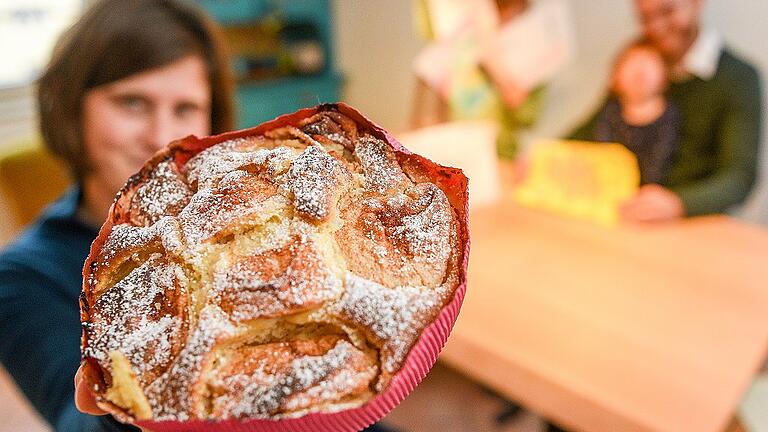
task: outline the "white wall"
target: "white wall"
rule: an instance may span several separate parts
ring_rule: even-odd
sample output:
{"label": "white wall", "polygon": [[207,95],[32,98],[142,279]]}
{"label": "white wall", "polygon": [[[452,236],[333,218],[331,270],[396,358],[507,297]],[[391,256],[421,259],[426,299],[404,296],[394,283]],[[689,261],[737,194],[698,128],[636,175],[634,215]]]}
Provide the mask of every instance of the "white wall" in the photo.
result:
{"label": "white wall", "polygon": [[[414,82],[410,69],[411,61],[422,44],[414,32],[412,24],[412,4],[410,0],[375,1],[371,0],[334,0],[336,14],[337,54],[341,69],[349,76],[344,99],[386,127],[398,132],[406,128],[411,106],[411,96]],[[631,0],[572,0],[572,9],[579,50],[576,60],[552,82],[548,89],[547,104],[540,121],[529,138],[561,135],[569,130],[594,109],[601,99],[613,54],[637,32]],[[728,43],[739,53],[750,60],[764,73],[768,70],[768,26],[763,25],[768,18],[768,0],[708,0],[706,19],[723,33]],[[746,219],[768,224],[768,182],[764,177],[742,213]],[[768,173],[768,146],[763,144],[762,167]],[[765,98],[768,102],[768,82],[764,87]],[[768,111],[765,117],[768,127]]]}
{"label": "white wall", "polygon": [[709,0],[707,19],[725,35],[727,43],[740,54],[748,59],[760,70],[763,81],[763,98],[764,102],[763,115],[764,120],[763,127],[764,133],[761,160],[761,176],[757,187],[753,190],[752,197],[745,206],[742,214],[746,219],[768,225],[768,28],[765,24],[768,19],[768,1],[762,0]]}
{"label": "white wall", "polygon": [[37,116],[35,98],[35,89],[31,86],[23,86],[25,87],[7,88],[0,89],[0,146],[5,143],[9,143],[19,139],[27,138],[33,134],[37,126]]}
{"label": "white wall", "polygon": [[413,89],[411,62],[423,44],[415,34],[412,19],[412,0],[333,0],[337,60],[341,70],[348,78],[343,98],[366,114],[373,120],[394,131],[405,129],[410,111],[411,93]]}

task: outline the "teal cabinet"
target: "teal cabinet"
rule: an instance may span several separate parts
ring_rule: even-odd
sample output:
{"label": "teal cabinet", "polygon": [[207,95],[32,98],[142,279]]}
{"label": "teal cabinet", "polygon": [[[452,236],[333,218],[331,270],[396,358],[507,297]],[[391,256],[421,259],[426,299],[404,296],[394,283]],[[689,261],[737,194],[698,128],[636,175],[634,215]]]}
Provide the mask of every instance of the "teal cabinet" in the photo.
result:
{"label": "teal cabinet", "polygon": [[265,121],[270,120],[282,114],[293,112],[301,108],[313,106],[322,103],[335,102],[339,100],[339,91],[342,80],[340,76],[324,76],[293,78],[262,82],[257,82],[240,85],[237,92],[238,102],[238,124],[240,128],[255,126]]}
{"label": "teal cabinet", "polygon": [[197,0],[196,3],[200,6],[216,21],[223,26],[251,22],[267,13],[269,9],[269,2],[265,0]]}
{"label": "teal cabinet", "polygon": [[[339,101],[343,79],[335,64],[333,40],[332,11],[329,0],[196,0],[196,3],[209,13],[222,27],[238,27],[265,20],[279,19],[283,26],[299,25],[312,26],[316,33],[316,40],[321,45],[324,58],[324,66],[321,72],[311,75],[297,75],[238,82],[236,99],[238,118],[238,127],[243,128],[257,125],[280,115],[318,104]],[[232,64],[238,64],[240,68],[243,62],[239,61]]]}

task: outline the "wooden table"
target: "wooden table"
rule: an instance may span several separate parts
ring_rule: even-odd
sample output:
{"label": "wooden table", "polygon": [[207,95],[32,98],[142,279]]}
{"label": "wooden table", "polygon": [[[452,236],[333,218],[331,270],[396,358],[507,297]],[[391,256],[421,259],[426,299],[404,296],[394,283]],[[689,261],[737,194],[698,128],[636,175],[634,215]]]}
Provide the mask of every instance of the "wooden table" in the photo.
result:
{"label": "wooden table", "polygon": [[606,228],[517,207],[506,195],[499,202],[471,211],[472,248],[467,296],[455,329],[440,360],[564,426],[579,431],[720,431],[727,425],[741,397],[768,352],[768,231],[722,216],[699,218],[659,226]]}

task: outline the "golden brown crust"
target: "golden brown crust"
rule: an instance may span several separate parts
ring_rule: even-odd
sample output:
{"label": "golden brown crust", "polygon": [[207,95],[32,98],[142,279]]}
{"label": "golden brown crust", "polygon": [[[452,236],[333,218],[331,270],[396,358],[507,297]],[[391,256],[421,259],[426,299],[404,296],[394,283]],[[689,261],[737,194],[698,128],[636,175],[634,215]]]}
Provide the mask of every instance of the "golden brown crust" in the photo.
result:
{"label": "golden brown crust", "polygon": [[422,183],[390,195],[365,194],[342,211],[342,218],[347,222],[334,235],[346,261],[348,270],[354,273],[389,287],[417,284],[435,288],[443,282],[449,265],[457,265],[449,260],[450,252],[458,246],[450,234],[455,229],[454,220],[449,203],[442,192],[431,183]]}
{"label": "golden brown crust", "polygon": [[210,373],[209,387],[213,418],[239,417],[256,414],[270,416],[309,409],[318,403],[327,404],[347,400],[366,395],[369,391],[369,382],[375,377],[378,367],[375,353],[371,350],[359,351],[348,341],[336,335],[326,335],[317,338],[278,342],[245,347],[219,359],[220,366]]}
{"label": "golden brown crust", "polygon": [[452,296],[464,274],[461,241],[466,237],[465,202],[445,190],[455,187],[444,168],[394,147],[388,136],[351,109],[341,106],[320,106],[249,130],[218,137],[177,141],[155,157],[121,189],[86,262],[81,306],[85,374],[102,406],[123,420],[142,418],[181,420],[215,418],[275,418],[358,406],[386,388],[420,334]]}
{"label": "golden brown crust", "polygon": [[175,216],[188,204],[192,192],[177,169],[176,165],[170,157],[162,161],[148,174],[146,179],[136,188],[135,192],[131,198],[130,207],[131,222],[138,226],[148,226],[158,221],[160,217],[167,215]]}
{"label": "golden brown crust", "polygon": [[218,305],[236,322],[290,315],[316,308],[337,296],[340,290],[340,283],[325,264],[310,239],[304,236],[295,235],[285,245],[238,258],[219,269],[214,274],[212,287],[217,293]]}
{"label": "golden brown crust", "polygon": [[106,355],[113,350],[119,350],[137,367],[134,371],[140,383],[146,385],[161,375],[176,358],[186,338],[188,323],[188,289],[184,274],[178,266],[159,254],[153,254],[141,265],[131,270],[127,276],[101,294],[94,304],[89,334],[91,344],[86,353],[108,366]]}

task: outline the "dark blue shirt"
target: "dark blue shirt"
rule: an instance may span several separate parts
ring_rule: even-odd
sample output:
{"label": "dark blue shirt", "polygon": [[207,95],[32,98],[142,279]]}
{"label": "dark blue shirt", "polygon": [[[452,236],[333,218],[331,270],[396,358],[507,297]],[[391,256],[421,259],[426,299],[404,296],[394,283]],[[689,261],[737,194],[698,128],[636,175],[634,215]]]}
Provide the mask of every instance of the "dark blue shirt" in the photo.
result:
{"label": "dark blue shirt", "polygon": [[641,184],[653,183],[664,184],[667,178],[679,145],[681,125],[681,116],[676,106],[669,102],[664,112],[654,121],[646,125],[637,126],[629,124],[623,119],[621,105],[617,100],[612,98],[607,101],[597,116],[593,140],[604,142],[616,142],[622,144],[635,154],[637,158],[641,176]]}
{"label": "dark blue shirt", "polygon": [[75,187],[46,209],[42,216],[5,249],[0,255],[0,361],[35,408],[53,428],[59,431],[103,431],[136,429],[118,424],[109,416],[95,417],[80,413],[75,407],[73,379],[80,362],[80,339],[81,333],[78,300],[81,288],[83,263],[89,252],[90,245],[98,230],[77,218],[77,209],[80,198],[80,188]]}

